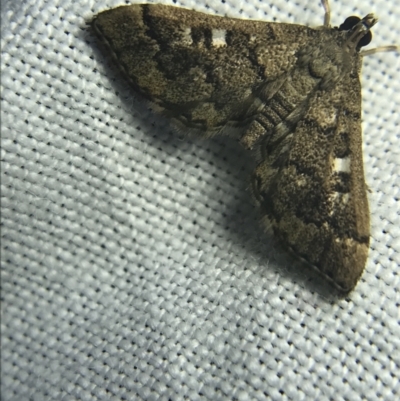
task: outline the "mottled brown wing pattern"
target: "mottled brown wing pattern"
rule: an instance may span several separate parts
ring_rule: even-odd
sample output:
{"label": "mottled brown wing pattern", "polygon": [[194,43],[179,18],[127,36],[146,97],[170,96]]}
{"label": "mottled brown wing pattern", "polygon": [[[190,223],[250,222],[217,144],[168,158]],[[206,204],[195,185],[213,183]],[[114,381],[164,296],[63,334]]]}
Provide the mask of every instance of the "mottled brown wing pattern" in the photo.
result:
{"label": "mottled brown wing pattern", "polygon": [[253,193],[265,217],[269,220],[276,235],[298,255],[325,275],[344,291],[352,290],[359,279],[365,266],[369,245],[369,211],[363,170],[361,120],[361,89],[358,75],[361,64],[360,56],[355,54],[352,72],[329,91],[316,91],[309,100],[307,110],[297,124],[295,129],[286,136],[284,145],[270,147],[271,138],[264,138],[260,145],[260,162],[253,176]]}
{"label": "mottled brown wing pattern", "polygon": [[[203,14],[190,10],[159,5],[137,5],[111,9],[97,15],[92,24],[113,51],[116,58],[137,91],[150,101],[154,108],[170,118],[177,127],[207,136],[215,135],[227,127],[245,125],[257,111],[253,97],[259,86],[268,82],[273,82],[292,68],[296,60],[296,50],[317,32],[305,26],[233,19]],[[287,41],[287,34],[298,39],[295,41]]]}
{"label": "mottled brown wing pattern", "polygon": [[350,17],[337,29],[326,25],[317,29],[298,25],[233,19],[208,15],[189,10],[159,5],[132,5],[109,10],[98,14],[91,25],[108,45],[131,83],[151,104],[153,108],[171,119],[172,123],[180,130],[210,136],[236,129],[245,148],[255,150],[259,163],[252,180],[253,194],[263,213],[264,218],[269,220],[277,236],[298,256],[315,267],[344,291],[351,291],[365,267],[369,243],[369,215],[362,161],[361,126],[361,91],[359,79],[362,58],[359,50],[371,40],[370,29],[377,21],[372,13],[363,18]]}

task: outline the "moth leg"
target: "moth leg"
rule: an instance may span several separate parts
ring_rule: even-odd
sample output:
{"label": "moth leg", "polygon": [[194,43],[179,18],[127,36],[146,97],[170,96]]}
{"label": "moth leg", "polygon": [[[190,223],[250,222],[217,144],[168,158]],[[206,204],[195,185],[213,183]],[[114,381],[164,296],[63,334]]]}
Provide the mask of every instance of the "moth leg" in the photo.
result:
{"label": "moth leg", "polygon": [[381,52],[389,52],[393,51],[398,52],[400,51],[400,45],[388,45],[384,46],[380,46],[372,49],[364,50],[360,52],[361,56],[363,56],[375,54]]}
{"label": "moth leg", "polygon": [[321,0],[321,3],[323,7],[325,12],[324,17],[324,24],[322,24],[326,27],[329,27],[330,25],[330,21],[331,13],[330,9],[329,0]]}

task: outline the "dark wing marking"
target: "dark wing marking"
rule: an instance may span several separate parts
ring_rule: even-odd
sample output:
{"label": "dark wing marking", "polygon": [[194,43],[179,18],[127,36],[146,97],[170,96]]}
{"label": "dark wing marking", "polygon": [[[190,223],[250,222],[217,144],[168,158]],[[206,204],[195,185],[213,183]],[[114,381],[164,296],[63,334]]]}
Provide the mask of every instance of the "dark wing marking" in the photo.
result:
{"label": "dark wing marking", "polygon": [[265,216],[271,223],[275,233],[295,254],[312,265],[329,278],[342,290],[349,291],[353,288],[364,270],[369,247],[369,212],[363,168],[361,122],[361,89],[359,80],[360,56],[356,54],[351,72],[337,85],[330,90],[317,90],[308,101],[308,108],[292,132],[288,132],[280,141],[271,146],[273,136],[264,138],[260,144],[261,162],[254,173],[253,182],[253,193]]}
{"label": "dark wing marking", "polygon": [[[109,45],[117,60],[136,89],[153,104],[154,108],[170,118],[179,127],[210,136],[218,133],[227,126],[239,126],[247,123],[247,119],[257,111],[254,100],[254,96],[261,84],[275,81],[293,66],[296,60],[296,50],[318,31],[299,25],[240,20],[208,15],[184,9],[159,5],[133,5],[116,8],[100,13],[93,21],[94,28]],[[289,31],[289,37],[297,37],[296,44],[286,40]]]}

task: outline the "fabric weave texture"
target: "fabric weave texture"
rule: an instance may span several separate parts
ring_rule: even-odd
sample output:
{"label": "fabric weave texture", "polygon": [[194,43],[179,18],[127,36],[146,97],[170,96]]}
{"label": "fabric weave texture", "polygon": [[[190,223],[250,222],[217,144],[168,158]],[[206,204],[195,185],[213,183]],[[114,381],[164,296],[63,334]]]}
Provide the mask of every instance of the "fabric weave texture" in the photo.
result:
{"label": "fabric weave texture", "polygon": [[[252,156],[230,138],[200,139],[183,137],[171,131],[168,121],[153,114],[136,98],[110,56],[106,55],[85,24],[99,11],[126,3],[122,1],[3,0],[1,4],[1,266],[1,400],[398,400],[400,393],[400,54],[381,53],[365,57],[362,76],[364,161],[371,215],[371,247],[366,270],[356,289],[343,299],[318,274],[296,262],[261,225],[249,191],[249,178],[255,166]],[[178,3],[162,2],[220,15],[317,26],[323,23],[323,9],[318,1],[253,0],[203,1],[183,0]],[[395,0],[369,2],[331,2],[332,25],[340,25],[347,16],[376,12],[379,17],[371,47],[400,43],[400,8]]]}

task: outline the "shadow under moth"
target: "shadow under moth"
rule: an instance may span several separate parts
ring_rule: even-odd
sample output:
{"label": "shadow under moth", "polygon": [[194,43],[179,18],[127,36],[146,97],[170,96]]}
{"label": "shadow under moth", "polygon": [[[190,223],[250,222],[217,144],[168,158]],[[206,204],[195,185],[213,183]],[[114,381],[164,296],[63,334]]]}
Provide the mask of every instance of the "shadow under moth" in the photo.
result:
{"label": "shadow under moth", "polygon": [[[370,29],[378,21],[372,13],[362,18],[348,17],[340,27],[330,27],[328,2],[323,1],[325,8],[324,26],[313,28],[294,24],[235,19],[210,15],[176,7],[160,5],[136,5],[122,6],[99,13],[92,21],[92,27],[106,44],[136,91],[149,101],[153,109],[168,117],[177,130],[209,137],[224,133],[237,136],[243,147],[253,150],[258,163],[251,180],[254,198],[260,209],[265,223],[294,254],[314,267],[344,292],[352,291],[363,272],[369,249],[369,210],[364,177],[362,152],[360,75],[362,56],[373,51],[359,51],[372,40]],[[395,50],[394,46],[381,50]]]}

